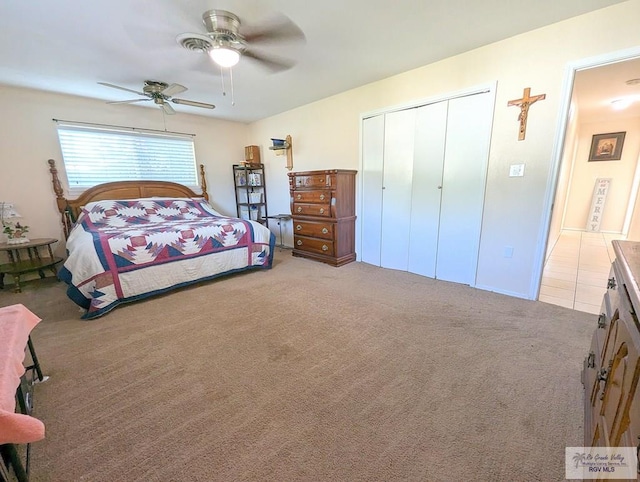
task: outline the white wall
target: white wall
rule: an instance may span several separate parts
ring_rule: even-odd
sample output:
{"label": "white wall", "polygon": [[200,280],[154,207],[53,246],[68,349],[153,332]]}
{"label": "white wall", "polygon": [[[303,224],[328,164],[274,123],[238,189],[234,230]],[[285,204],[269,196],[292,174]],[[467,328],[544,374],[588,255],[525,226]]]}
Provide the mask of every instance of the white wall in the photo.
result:
{"label": "white wall", "polygon": [[[588,123],[581,124],[579,130],[578,145],[570,188],[570,195],[568,199],[564,224],[564,228],[568,229],[585,230],[595,183],[598,178],[612,178],[601,221],[600,232],[622,233],[627,207],[629,205],[632,183],[640,150],[640,118],[624,118],[615,121]],[[615,132],[626,132],[621,159],[616,161],[606,161],[588,162],[593,135]]]}
{"label": "white wall", "polygon": [[[30,227],[29,238],[52,237],[64,240],[47,163],[50,157],[57,161],[58,170],[64,177],[63,166],[54,118],[67,120],[164,130],[161,109],[124,105],[108,105],[101,101],[26,89],[0,86],[3,114],[0,119],[0,200],[11,201]],[[243,159],[248,130],[247,125],[180,113],[173,116],[166,116],[166,130],[196,134],[194,141],[197,162],[205,165],[208,188],[214,207],[226,214],[236,214],[231,165]],[[56,251],[59,255],[64,253],[64,243],[58,243]]]}
{"label": "white wall", "polygon": [[[269,210],[273,214],[289,212],[288,182],[283,158],[268,150],[270,137],[293,136],[294,170],[338,168],[358,169],[360,165],[360,117],[364,113],[497,81],[497,93],[477,278],[477,286],[522,297],[535,297],[533,277],[538,268],[537,247],[545,228],[543,207],[551,172],[555,133],[564,119],[559,118],[563,82],[567,65],[574,61],[640,45],[640,0],[633,0],[536,30],[292,110],[247,126],[180,114],[168,120],[167,129],[196,133],[196,154],[208,169],[208,178],[214,202],[222,211],[233,212],[234,200],[230,165],[243,158],[243,145],[259,144],[266,169]],[[48,157],[60,159],[53,118],[154,128],[162,128],[161,116],[156,110],[130,106],[107,106],[103,102],[2,87],[4,113],[2,120],[0,197],[13,201],[31,226],[33,236],[61,236],[46,164]],[[521,98],[524,87],[531,87],[533,95],[545,93],[547,98],[533,105],[529,111],[526,141],[518,141],[518,108],[506,106],[509,100]],[[525,177],[508,178],[509,165],[526,164]],[[513,258],[503,258],[504,246],[514,247]]]}
{"label": "white wall", "polygon": [[[498,84],[477,280],[478,287],[524,297],[535,297],[533,277],[536,271],[538,242],[544,229],[543,207],[550,175],[555,134],[563,120],[559,118],[563,82],[568,64],[574,61],[640,45],[640,30],[637,25],[640,14],[640,1],[632,0],[499,42],[396,76],[349,91],[255,123],[251,125],[251,143],[267,147],[270,137],[292,134],[294,143],[294,169],[344,168],[358,169],[360,165],[360,116],[364,113],[464,89],[498,80]],[[289,212],[286,172],[281,161],[267,151],[263,158],[269,165],[269,212]],[[532,105],[529,112],[526,140],[518,141],[518,108],[506,106],[509,100],[521,98],[524,87],[531,87],[533,95],[545,93],[547,98]],[[526,164],[525,177],[508,178],[509,165],[521,163]],[[505,245],[514,247],[513,258],[503,257]]]}

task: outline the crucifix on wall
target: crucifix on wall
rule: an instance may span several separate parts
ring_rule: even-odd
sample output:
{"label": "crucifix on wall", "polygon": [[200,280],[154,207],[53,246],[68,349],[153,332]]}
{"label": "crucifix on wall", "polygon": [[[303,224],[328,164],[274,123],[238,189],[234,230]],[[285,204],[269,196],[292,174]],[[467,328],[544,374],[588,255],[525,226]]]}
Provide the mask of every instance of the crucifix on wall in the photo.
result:
{"label": "crucifix on wall", "polygon": [[520,112],[518,119],[520,123],[519,130],[518,140],[525,140],[526,127],[528,112],[530,106],[539,100],[543,100],[546,98],[546,94],[531,96],[530,95],[531,88],[524,88],[523,97],[519,99],[508,101],[508,106],[520,106]]}

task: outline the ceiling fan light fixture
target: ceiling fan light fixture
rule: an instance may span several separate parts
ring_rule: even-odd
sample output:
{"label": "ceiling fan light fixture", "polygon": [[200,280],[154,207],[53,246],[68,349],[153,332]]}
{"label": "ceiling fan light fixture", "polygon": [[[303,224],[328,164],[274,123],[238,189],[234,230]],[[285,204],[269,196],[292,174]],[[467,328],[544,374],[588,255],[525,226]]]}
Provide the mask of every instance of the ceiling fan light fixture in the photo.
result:
{"label": "ceiling fan light fixture", "polygon": [[223,46],[214,46],[208,51],[209,55],[213,61],[221,67],[228,68],[235,66],[239,61],[240,57],[240,53],[235,49],[229,47]]}

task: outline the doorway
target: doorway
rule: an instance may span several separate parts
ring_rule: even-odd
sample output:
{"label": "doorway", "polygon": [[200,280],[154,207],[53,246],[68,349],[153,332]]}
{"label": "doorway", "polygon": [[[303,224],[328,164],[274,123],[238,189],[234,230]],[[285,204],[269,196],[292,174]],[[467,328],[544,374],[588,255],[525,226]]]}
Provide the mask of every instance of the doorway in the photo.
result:
{"label": "doorway", "polygon": [[[640,239],[640,209],[636,209],[640,170],[638,163],[640,150],[640,52],[624,52],[574,65],[566,77],[572,80],[566,87],[567,96],[566,121],[555,179],[556,186],[546,245],[543,255],[544,262],[538,300],[592,313],[599,313],[599,301],[606,288],[606,283],[613,254],[610,242],[615,239]],[[605,162],[593,162],[592,145],[601,134],[612,134],[621,132],[626,134],[620,158]],[[611,179],[611,186],[606,198],[601,224],[596,231],[589,228],[587,222],[592,214],[595,183],[600,179]],[[636,97],[637,101],[629,103],[626,109],[614,110],[615,101]]]}

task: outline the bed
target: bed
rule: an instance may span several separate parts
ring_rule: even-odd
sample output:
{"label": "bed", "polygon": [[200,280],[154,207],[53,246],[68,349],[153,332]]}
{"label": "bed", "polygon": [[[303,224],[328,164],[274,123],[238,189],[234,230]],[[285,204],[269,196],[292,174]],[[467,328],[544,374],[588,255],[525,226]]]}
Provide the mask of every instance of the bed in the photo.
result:
{"label": "bed", "polygon": [[247,270],[271,268],[276,236],[260,222],[222,216],[209,204],[203,165],[200,166],[202,194],[197,194],[187,187],[176,183],[157,181],[125,181],[102,184],[91,188],[74,200],[65,198],[54,161],[49,159],[53,185],[66,239],[67,258],[57,276],[68,284],[67,295],[87,312],[81,318],[92,319],[104,315],[121,304],[146,298],[192,284]]}

